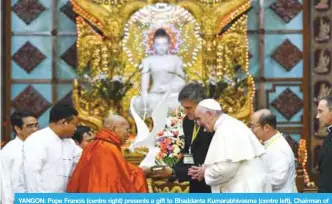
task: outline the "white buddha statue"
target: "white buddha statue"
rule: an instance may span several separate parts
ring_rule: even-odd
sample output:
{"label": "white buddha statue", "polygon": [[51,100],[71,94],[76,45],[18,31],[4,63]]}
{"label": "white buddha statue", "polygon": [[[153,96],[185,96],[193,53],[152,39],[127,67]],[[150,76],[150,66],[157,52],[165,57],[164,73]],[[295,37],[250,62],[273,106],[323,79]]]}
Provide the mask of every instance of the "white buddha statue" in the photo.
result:
{"label": "white buddha statue", "polygon": [[178,94],[185,84],[185,74],[183,70],[183,64],[182,59],[178,56],[170,54],[170,37],[164,29],[160,28],[155,31],[153,39],[153,46],[154,54],[143,59],[141,66],[140,64],[141,72],[141,96],[136,98],[134,103],[134,107],[137,113],[142,117],[146,116],[149,117],[156,106],[161,100],[165,100],[166,104],[170,110],[180,105],[177,100]]}

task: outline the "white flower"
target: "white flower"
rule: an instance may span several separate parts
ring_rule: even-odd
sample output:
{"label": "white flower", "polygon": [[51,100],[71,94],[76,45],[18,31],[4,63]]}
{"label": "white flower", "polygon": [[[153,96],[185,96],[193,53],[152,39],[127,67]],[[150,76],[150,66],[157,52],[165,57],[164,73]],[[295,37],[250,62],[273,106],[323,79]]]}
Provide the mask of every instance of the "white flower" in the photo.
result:
{"label": "white flower", "polygon": [[216,81],[215,77],[210,77],[208,81],[208,83],[214,86],[216,85]]}
{"label": "white flower", "polygon": [[204,82],[202,80],[198,80],[197,83],[201,85],[204,85]]}
{"label": "white flower", "polygon": [[107,75],[105,73],[101,72],[101,73],[94,77],[91,81],[92,82],[94,82],[102,80],[107,79]]}
{"label": "white flower", "polygon": [[121,83],[124,83],[124,77],[118,75],[114,75],[116,76],[113,76],[112,81],[117,81]]}
{"label": "white flower", "polygon": [[172,153],[171,152],[170,157],[177,157],[177,153]]}
{"label": "white flower", "polygon": [[166,122],[166,127],[171,127],[172,118],[171,117],[167,117]]}
{"label": "white flower", "polygon": [[102,80],[107,78],[106,74],[102,72],[99,74],[99,80]]}
{"label": "white flower", "polygon": [[180,149],[177,145],[173,145],[173,152],[175,155],[175,156],[179,153],[180,153],[181,150]]}
{"label": "white flower", "polygon": [[90,77],[86,74],[85,75],[84,73],[83,78],[87,79],[90,79]]}
{"label": "white flower", "polygon": [[185,135],[184,134],[183,129],[181,126],[179,129],[179,133],[178,137],[181,136]]}
{"label": "white flower", "polygon": [[234,86],[235,84],[235,82],[231,79],[230,78],[228,75],[225,75],[224,78],[225,82],[229,85]]}

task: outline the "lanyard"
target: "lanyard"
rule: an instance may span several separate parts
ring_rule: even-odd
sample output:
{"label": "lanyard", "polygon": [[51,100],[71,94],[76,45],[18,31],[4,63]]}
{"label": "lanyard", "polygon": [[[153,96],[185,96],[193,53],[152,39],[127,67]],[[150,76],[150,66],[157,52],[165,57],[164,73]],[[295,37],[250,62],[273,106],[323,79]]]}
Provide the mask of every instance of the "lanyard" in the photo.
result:
{"label": "lanyard", "polygon": [[194,140],[195,140],[200,129],[200,126],[199,128],[195,122],[192,136],[191,144],[192,144]]}
{"label": "lanyard", "polygon": [[198,133],[200,129],[199,125],[198,127],[196,123],[194,123],[194,127],[192,137],[191,143],[189,149],[189,154],[191,154],[191,146],[196,138]]}

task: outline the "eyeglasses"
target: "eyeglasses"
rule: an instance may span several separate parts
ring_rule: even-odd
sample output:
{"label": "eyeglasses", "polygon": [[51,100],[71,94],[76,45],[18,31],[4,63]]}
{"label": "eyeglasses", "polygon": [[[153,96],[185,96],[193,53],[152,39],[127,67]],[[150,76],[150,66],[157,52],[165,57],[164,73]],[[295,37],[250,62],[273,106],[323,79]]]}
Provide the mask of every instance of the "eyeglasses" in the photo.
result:
{"label": "eyeglasses", "polygon": [[257,125],[251,124],[249,124],[249,128],[253,129],[254,128],[261,126],[260,124],[255,124]]}

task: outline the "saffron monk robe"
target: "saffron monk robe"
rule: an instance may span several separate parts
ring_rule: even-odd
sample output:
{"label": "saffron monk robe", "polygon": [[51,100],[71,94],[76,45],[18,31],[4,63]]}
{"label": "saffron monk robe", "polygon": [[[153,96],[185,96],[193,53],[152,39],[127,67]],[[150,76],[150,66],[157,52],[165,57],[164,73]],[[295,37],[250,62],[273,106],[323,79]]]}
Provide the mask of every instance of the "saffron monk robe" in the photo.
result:
{"label": "saffron monk robe", "polygon": [[95,139],[88,144],[83,151],[82,156],[77,166],[67,187],[67,192],[72,192],[87,193],[91,192],[100,193],[143,193],[148,192],[148,187],[145,175],[150,173],[150,168],[143,168],[143,170],[136,166],[127,162],[121,153],[121,145],[128,139],[129,133],[128,134],[129,125],[126,119],[117,115],[111,115],[105,120],[104,127],[96,136]]}

